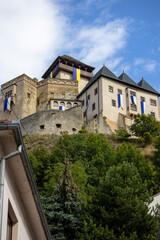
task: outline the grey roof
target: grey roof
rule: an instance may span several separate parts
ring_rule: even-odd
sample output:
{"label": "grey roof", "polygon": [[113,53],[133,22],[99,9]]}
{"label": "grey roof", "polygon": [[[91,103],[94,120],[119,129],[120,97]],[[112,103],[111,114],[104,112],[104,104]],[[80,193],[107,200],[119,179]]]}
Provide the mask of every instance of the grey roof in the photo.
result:
{"label": "grey roof", "polygon": [[103,76],[107,77],[116,81],[119,81],[120,83],[124,83],[133,87],[145,90],[158,95],[160,96],[160,93],[159,93],[153,88],[144,80],[143,79],[137,84],[123,71],[123,73],[117,78],[115,74],[110,71],[106,66],[103,66],[91,79],[81,92],[79,94],[77,97],[77,98],[81,96],[93,83],[97,81],[99,77]]}
{"label": "grey roof", "polygon": [[94,82],[96,82],[99,77],[104,76],[115,80],[119,80],[114,73],[113,73],[105,66],[103,66],[91,79],[88,83],[80,93],[77,97],[81,96]]}
{"label": "grey roof", "polygon": [[50,73],[57,65],[60,59],[62,62],[66,61],[72,66],[73,63],[75,67],[79,67],[79,65],[84,68],[87,68],[89,72],[92,72],[95,68],[82,62],[81,62],[78,60],[72,57],[67,55],[62,55],[64,56],[58,56],[54,61],[49,67],[43,75],[42,78],[45,78],[43,79],[47,78]]}
{"label": "grey roof", "polygon": [[146,90],[153,93],[160,95],[156,90],[152,87],[142,78],[142,79],[137,85],[144,89],[145,90]]}
{"label": "grey roof", "polygon": [[123,72],[119,77],[119,79],[123,82],[133,86],[136,86],[137,87],[136,81],[135,83],[127,74]]}

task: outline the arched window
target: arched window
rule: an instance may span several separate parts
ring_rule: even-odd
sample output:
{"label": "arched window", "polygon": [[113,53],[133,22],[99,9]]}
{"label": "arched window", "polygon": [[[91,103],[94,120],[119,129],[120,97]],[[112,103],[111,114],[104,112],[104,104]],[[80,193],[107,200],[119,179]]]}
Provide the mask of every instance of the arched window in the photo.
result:
{"label": "arched window", "polygon": [[56,101],[54,101],[53,104],[54,107],[58,107],[58,102]]}
{"label": "arched window", "polygon": [[67,108],[71,108],[71,103],[69,102],[67,102]]}
{"label": "arched window", "polygon": [[73,104],[74,107],[79,105],[76,103]]}
{"label": "arched window", "polygon": [[64,102],[60,102],[60,106],[65,106],[65,103]]}

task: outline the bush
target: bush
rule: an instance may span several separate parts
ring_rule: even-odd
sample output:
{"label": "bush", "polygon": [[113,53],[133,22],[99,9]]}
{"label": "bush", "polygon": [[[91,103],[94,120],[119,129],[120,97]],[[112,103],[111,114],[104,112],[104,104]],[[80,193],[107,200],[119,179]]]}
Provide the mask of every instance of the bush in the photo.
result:
{"label": "bush", "polygon": [[152,137],[156,137],[156,136],[160,135],[160,123],[150,115],[144,115],[137,114],[136,118],[135,118],[134,122],[131,126],[130,129],[131,131],[135,136],[144,138],[144,141],[147,142],[147,143],[152,141],[153,140]]}
{"label": "bush", "polygon": [[131,136],[127,131],[127,130],[122,127],[123,128],[121,128],[117,130],[115,130],[116,134],[116,137],[121,140],[126,140]]}
{"label": "bush", "polygon": [[152,136],[149,132],[145,132],[144,135],[143,140],[144,138],[144,142],[148,144],[152,142],[153,141],[153,137]]}

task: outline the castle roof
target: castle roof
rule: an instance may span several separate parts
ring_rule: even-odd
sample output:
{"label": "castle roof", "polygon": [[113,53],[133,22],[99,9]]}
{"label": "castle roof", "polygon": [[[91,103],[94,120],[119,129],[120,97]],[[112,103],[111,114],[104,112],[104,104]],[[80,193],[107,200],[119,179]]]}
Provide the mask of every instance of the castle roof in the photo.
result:
{"label": "castle roof", "polygon": [[[59,62],[61,62],[65,64],[66,63],[70,66],[74,66],[75,68],[79,68],[79,66],[80,66],[82,70],[88,69],[86,70],[91,73],[95,68],[82,62],[81,62],[78,60],[72,57],[67,55],[62,55],[64,56],[58,56],[55,60],[46,71],[43,75],[42,78],[44,78],[44,79],[48,77],[51,71],[52,71],[57,67]],[[55,69],[58,70],[58,69],[59,68]]]}
{"label": "castle roof", "polygon": [[118,77],[121,81],[130,85],[138,87],[137,86],[136,82],[134,82],[125,72],[124,74],[124,70],[123,73]]}
{"label": "castle roof", "polygon": [[139,81],[137,85],[144,89],[145,90],[146,90],[153,93],[160,95],[156,90],[152,87],[142,78],[142,79],[140,82]]}
{"label": "castle roof", "polygon": [[123,71],[123,73],[117,78],[115,74],[110,71],[106,66],[103,66],[91,79],[81,92],[79,94],[77,97],[77,98],[81,96],[88,88],[102,76],[112,79],[121,83],[123,83],[133,87],[138,88],[142,90],[145,90],[152,93],[156,94],[160,96],[160,93],[159,93],[153,88],[144,80],[143,79],[137,84]]}
{"label": "castle roof", "polygon": [[91,85],[99,79],[99,77],[103,76],[106,77],[110,78],[114,80],[119,80],[114,73],[113,73],[104,65],[91,79],[88,83],[80,93],[77,97],[80,97]]}

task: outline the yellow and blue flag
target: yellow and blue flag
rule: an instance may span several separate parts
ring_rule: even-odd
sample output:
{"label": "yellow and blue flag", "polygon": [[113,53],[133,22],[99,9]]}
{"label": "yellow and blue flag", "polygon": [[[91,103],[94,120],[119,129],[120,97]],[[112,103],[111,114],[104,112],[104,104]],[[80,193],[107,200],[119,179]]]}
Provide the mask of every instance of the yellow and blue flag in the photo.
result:
{"label": "yellow and blue flag", "polygon": [[73,80],[76,80],[80,82],[80,69],[74,68],[73,66]]}

